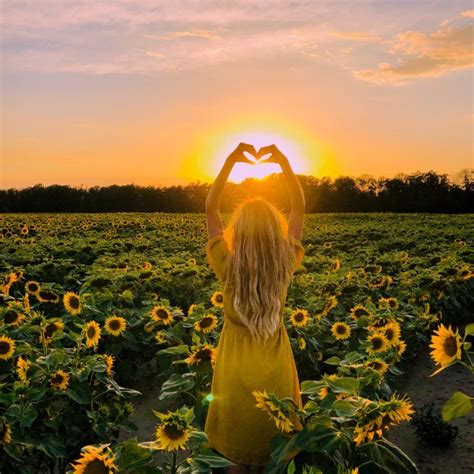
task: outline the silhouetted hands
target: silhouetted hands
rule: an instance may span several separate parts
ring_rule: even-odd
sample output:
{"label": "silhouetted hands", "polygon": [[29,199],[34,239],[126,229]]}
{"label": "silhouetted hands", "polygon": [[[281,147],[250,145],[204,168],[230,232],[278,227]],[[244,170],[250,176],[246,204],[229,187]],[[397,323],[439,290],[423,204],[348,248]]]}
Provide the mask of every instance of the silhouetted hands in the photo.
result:
{"label": "silhouetted hands", "polygon": [[[252,144],[240,143],[234,151],[228,156],[228,160],[232,161],[233,163],[242,162],[252,164],[256,164],[258,159],[258,153]],[[247,156],[243,153],[246,152],[255,157],[255,161],[250,160]]]}
{"label": "silhouetted hands", "polygon": [[[285,155],[276,147],[277,146],[273,144],[271,145],[259,148],[258,155],[259,159],[258,163],[270,163],[283,164],[287,159]],[[262,159],[262,157],[267,155],[269,154],[271,155],[267,158]]]}

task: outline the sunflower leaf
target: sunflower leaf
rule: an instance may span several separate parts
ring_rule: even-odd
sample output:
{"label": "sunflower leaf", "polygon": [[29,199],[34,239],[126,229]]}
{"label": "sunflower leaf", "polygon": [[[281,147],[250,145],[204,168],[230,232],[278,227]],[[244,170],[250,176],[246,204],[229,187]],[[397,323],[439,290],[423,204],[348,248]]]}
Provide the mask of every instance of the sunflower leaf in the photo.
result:
{"label": "sunflower leaf", "polygon": [[472,411],[472,398],[462,392],[456,391],[451,397],[443,406],[442,411],[442,417],[444,421],[447,421],[464,416]]}

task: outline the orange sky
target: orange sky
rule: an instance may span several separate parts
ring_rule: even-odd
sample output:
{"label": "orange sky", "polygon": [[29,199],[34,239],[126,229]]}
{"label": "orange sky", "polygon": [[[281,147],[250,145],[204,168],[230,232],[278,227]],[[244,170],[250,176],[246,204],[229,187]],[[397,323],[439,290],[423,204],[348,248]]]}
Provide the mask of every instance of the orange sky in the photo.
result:
{"label": "orange sky", "polygon": [[[116,184],[167,185],[212,180],[226,156],[242,139],[263,147],[270,140],[282,148],[299,173],[324,176],[371,174],[375,177],[430,170],[451,174],[473,165],[472,44],[473,12],[468,1],[360,2],[355,10],[347,8],[355,2],[308,1],[282,2],[235,1],[198,8],[194,2],[125,1],[74,2],[74,7],[43,0],[4,3],[2,25],[2,131],[0,188],[23,187],[38,183],[83,186]],[[277,171],[275,165],[238,165],[230,180]]]}

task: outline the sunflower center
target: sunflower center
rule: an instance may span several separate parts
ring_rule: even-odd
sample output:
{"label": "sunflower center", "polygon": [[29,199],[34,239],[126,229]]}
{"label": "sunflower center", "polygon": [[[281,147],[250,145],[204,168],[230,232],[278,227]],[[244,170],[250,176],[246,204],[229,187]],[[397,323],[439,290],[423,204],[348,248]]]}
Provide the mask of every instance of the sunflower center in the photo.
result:
{"label": "sunflower center", "polygon": [[69,305],[74,309],[78,309],[79,307],[79,300],[75,297],[71,297],[69,301]]}
{"label": "sunflower center", "polygon": [[179,439],[183,436],[184,432],[184,430],[174,424],[166,424],[164,428],[164,433],[165,431],[166,436],[173,440],[175,440]]}
{"label": "sunflower center", "polygon": [[38,285],[34,283],[30,283],[28,286],[29,291],[34,292],[36,292],[38,289]]}
{"label": "sunflower center", "polygon": [[198,361],[201,362],[210,361],[211,359],[211,353],[209,349],[202,349],[198,351],[195,356]]}
{"label": "sunflower center", "polygon": [[169,316],[167,312],[163,309],[159,309],[156,314],[161,319],[168,319]]}
{"label": "sunflower center", "polygon": [[361,308],[359,308],[355,310],[354,314],[358,317],[360,317],[368,314],[368,313],[365,309]]}
{"label": "sunflower center", "polygon": [[10,351],[10,347],[11,347],[9,343],[4,341],[0,341],[0,354],[6,354]]}
{"label": "sunflower center", "polygon": [[18,320],[19,316],[19,315],[16,311],[10,310],[12,311],[8,311],[4,319],[7,324],[9,324],[13,323]]}
{"label": "sunflower center", "polygon": [[374,349],[380,349],[382,347],[383,343],[382,339],[378,337],[372,339],[372,345]]}
{"label": "sunflower center", "polygon": [[104,465],[103,461],[99,459],[94,459],[93,461],[89,462],[84,470],[84,474],[108,474],[110,471],[108,467]]}
{"label": "sunflower center", "polygon": [[395,308],[396,306],[396,300],[390,299],[389,301],[389,305],[391,308]]}
{"label": "sunflower center", "polygon": [[443,344],[443,348],[446,354],[447,355],[451,357],[455,355],[457,352],[458,347],[457,344],[456,338],[452,336],[446,338]]}
{"label": "sunflower center", "polygon": [[87,333],[87,337],[91,339],[92,337],[93,339],[96,334],[96,329],[92,326],[88,328]]}
{"label": "sunflower center", "polygon": [[202,328],[207,328],[211,326],[213,321],[213,319],[209,317],[203,317],[200,322],[201,329]]}
{"label": "sunflower center", "polygon": [[394,333],[393,329],[389,328],[387,330],[386,328],[385,334],[386,338],[390,341],[394,338]]}
{"label": "sunflower center", "polygon": [[109,322],[109,328],[113,330],[117,330],[120,329],[120,321],[116,319],[113,320]]}
{"label": "sunflower center", "polygon": [[55,324],[53,322],[52,324],[48,324],[45,329],[45,336],[48,338],[52,337],[54,333],[55,333],[57,329]]}
{"label": "sunflower center", "polygon": [[61,384],[63,380],[63,376],[60,374],[56,374],[52,379],[52,383],[57,385]]}
{"label": "sunflower center", "polygon": [[342,325],[340,325],[336,327],[336,332],[341,335],[345,334],[346,332],[346,327]]}
{"label": "sunflower center", "polygon": [[304,316],[303,313],[296,313],[294,317],[295,321],[300,322],[301,322],[304,320]]}
{"label": "sunflower center", "polygon": [[220,303],[224,302],[223,301],[223,296],[221,294],[217,294],[219,295],[216,295],[216,301]]}

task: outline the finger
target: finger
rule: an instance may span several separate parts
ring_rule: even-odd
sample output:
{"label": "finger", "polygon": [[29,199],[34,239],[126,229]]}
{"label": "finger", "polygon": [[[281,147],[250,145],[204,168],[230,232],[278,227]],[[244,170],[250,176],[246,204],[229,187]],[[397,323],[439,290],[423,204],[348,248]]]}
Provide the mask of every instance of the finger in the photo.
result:
{"label": "finger", "polygon": [[242,143],[239,145],[242,151],[245,151],[256,157],[257,157],[257,151],[255,148],[252,144]]}
{"label": "finger", "polygon": [[274,145],[268,145],[270,146],[265,146],[260,148],[258,152],[258,154],[260,157],[268,154],[273,152],[274,151],[273,149]]}

